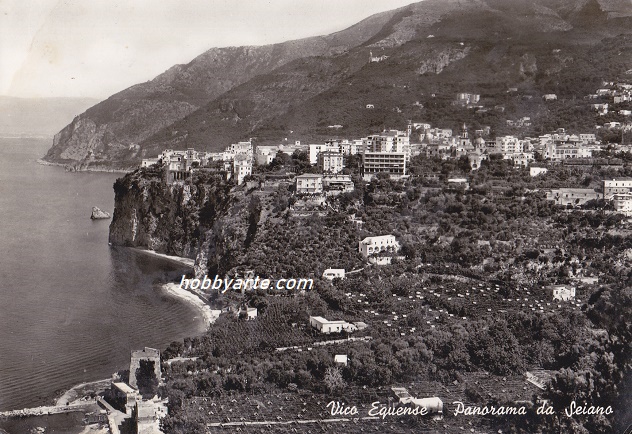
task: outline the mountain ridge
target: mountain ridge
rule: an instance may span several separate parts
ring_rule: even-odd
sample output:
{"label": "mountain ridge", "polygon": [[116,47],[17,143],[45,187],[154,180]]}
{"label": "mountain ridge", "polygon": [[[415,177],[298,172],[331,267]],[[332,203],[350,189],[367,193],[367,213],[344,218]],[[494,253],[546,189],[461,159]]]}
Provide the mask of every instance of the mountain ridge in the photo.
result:
{"label": "mountain ridge", "polygon": [[[431,88],[437,74],[454,65],[469,65],[461,73],[471,78],[477,87],[494,86],[487,78],[508,78],[516,74],[502,71],[503,65],[520,64],[518,78],[536,92],[545,88],[546,76],[523,74],[537,63],[555,63],[555,57],[550,51],[557,45],[568,47],[570,58],[586,58],[585,52],[620,33],[630,33],[632,8],[617,0],[500,1],[496,0],[427,0],[372,16],[345,30],[328,35],[260,47],[233,47],[209,50],[186,65],[176,65],[150,82],[132,86],[85,112],[59,133],[46,157],[48,161],[66,162],[107,161],[124,165],[155,154],[162,148],[194,146],[204,150],[219,150],[235,140],[258,136],[271,141],[284,139],[293,131],[307,132],[307,137],[319,139],[328,135],[328,131],[313,134],[319,119],[304,118],[314,125],[286,124],[296,110],[305,111],[304,104],[332,90],[343,91],[343,84],[372,66],[378,74],[382,63],[371,64],[368,54],[393,56],[382,64],[395,67],[381,78],[368,77],[378,88],[398,85],[393,77],[398,77],[420,93]],[[389,110],[400,110],[396,105],[374,111],[370,117],[383,116],[382,123],[374,120],[367,125],[359,114],[349,117],[350,121],[374,128],[391,121],[400,124],[403,116],[393,118]],[[494,50],[506,50],[516,46],[526,47],[520,55],[513,50],[511,59],[494,60]],[[376,100],[390,101],[389,93],[382,89],[374,93]],[[468,56],[486,52],[479,65],[468,62]],[[550,74],[561,74],[565,67],[547,69]],[[411,68],[418,73],[413,76],[402,70]],[[392,62],[395,57],[400,63],[399,69]],[[363,87],[357,82],[346,86]],[[458,73],[445,75],[458,79]],[[450,83],[438,83],[445,89]],[[356,106],[345,109],[357,112]],[[605,63],[617,62],[609,57]],[[524,61],[532,65],[525,69]]]}

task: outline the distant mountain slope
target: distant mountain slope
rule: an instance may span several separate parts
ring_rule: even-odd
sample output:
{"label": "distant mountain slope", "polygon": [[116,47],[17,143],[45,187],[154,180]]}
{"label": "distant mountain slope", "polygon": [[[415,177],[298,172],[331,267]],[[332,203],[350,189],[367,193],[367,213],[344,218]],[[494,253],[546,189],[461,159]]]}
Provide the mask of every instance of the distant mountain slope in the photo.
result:
{"label": "distant mountain slope", "polygon": [[[339,133],[351,137],[387,126],[403,126],[406,119],[455,121],[441,118],[456,92],[478,92],[487,98],[486,105],[506,104],[510,114],[523,112],[522,102],[503,97],[508,85],[536,95],[542,92],[558,92],[569,97],[594,88],[602,79],[630,68],[629,38],[621,35],[630,33],[632,26],[632,4],[617,0],[427,0],[403,8],[374,16],[344,31],[327,36],[262,47],[245,47],[210,50],[187,65],[176,66],[150,82],[127,89],[90,109],[58,134],[46,158],[52,161],[111,161],[122,166],[164,149],[194,146],[200,149],[217,150],[236,140],[255,136],[259,142],[302,139],[316,140],[328,137],[332,132],[327,125],[340,124],[345,127]],[[490,113],[477,120],[489,124],[500,121],[497,115]],[[389,57],[380,62],[369,62],[369,54]],[[421,112],[412,104],[419,100],[428,108]],[[533,103],[531,109],[539,113],[548,108]],[[471,112],[462,115],[472,122]],[[373,104],[375,109],[367,110],[365,104]]]}
{"label": "distant mountain slope", "polygon": [[[568,98],[589,93],[600,85],[601,80],[625,71],[632,58],[629,38],[611,36],[630,28],[630,18],[608,19],[608,12],[601,10],[597,1],[578,2],[560,1],[557,9],[551,9],[549,2],[526,2],[517,0],[456,2],[428,0],[403,9],[390,20],[378,34],[360,46],[334,58],[337,65],[346,65],[344,71],[324,78],[321,66],[330,61],[322,58],[294,61],[280,69],[258,77],[233,89],[207,105],[149,138],[142,146],[151,155],[163,148],[193,146],[197,148],[218,150],[232,141],[256,136],[258,143],[301,140],[322,140],[338,135],[349,139],[386,127],[404,128],[408,119],[424,120],[443,125],[482,124],[495,126],[529,106],[530,113],[549,113],[538,95],[550,92]],[[475,92],[484,95],[483,103],[492,110],[474,116],[474,110],[456,110],[450,105],[457,92]],[[523,93],[537,96],[533,101],[523,101],[518,97],[508,98],[506,89],[518,86]],[[382,62],[368,62],[371,53],[390,56]],[[315,95],[310,83],[327,89]],[[298,82],[293,74],[300,73],[308,82]],[[507,112],[494,111],[495,105],[501,105]],[[229,112],[232,107],[242,107],[238,114]],[[418,101],[427,107],[422,111],[414,104]],[[331,125],[343,125],[339,131],[327,127]]]}
{"label": "distant mountain slope", "polygon": [[388,11],[370,17],[347,29],[327,36],[315,37],[263,46],[212,48],[185,65],[176,65],[149,82],[136,85],[114,95],[83,113],[56,135],[52,147],[44,158],[48,161],[70,163],[92,159],[116,161],[124,165],[128,159],[138,158],[138,149],[134,146],[164,127],[184,117],[228,90],[259,75],[273,70],[297,58],[318,55],[329,55],[342,52],[365,41],[382,28],[396,11]]}
{"label": "distant mountain slope", "polygon": [[0,96],[0,136],[22,136],[37,135],[52,136],[77,115],[99,101],[92,98],[20,98],[5,96]]}

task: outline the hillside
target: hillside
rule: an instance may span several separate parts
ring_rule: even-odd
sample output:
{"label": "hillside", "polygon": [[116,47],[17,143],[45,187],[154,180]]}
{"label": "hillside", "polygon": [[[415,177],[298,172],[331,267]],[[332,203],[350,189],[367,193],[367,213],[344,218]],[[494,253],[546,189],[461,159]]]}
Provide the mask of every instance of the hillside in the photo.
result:
{"label": "hillside", "polygon": [[[359,420],[351,424],[328,424],[329,432],[462,433],[463,417],[453,417],[455,400],[478,405],[510,405],[519,401],[530,407],[523,417],[468,417],[467,422],[475,432],[622,432],[630,402],[625,386],[630,370],[631,327],[626,323],[631,299],[628,249],[632,246],[632,233],[621,214],[586,209],[569,211],[548,201],[543,189],[566,185],[598,185],[606,177],[630,177],[632,169],[627,163],[619,169],[595,166],[584,172],[560,164],[548,166],[548,173],[532,178],[526,168],[514,169],[510,161],[494,157],[469,176],[470,190],[457,192],[445,181],[451,176],[466,176],[455,160],[412,158],[412,173],[441,173],[440,178],[417,176],[404,181],[378,180],[356,183],[354,192],[326,198],[328,205],[306,215],[295,207],[299,198],[290,191],[291,180],[280,181],[269,173],[255,173],[251,180],[238,186],[210,169],[197,169],[186,183],[164,184],[158,167],[138,169],[115,182],[115,214],[109,229],[112,245],[146,247],[165,253],[195,258],[195,276],[237,276],[248,270],[265,279],[310,278],[315,287],[304,293],[277,289],[252,291],[205,291],[214,306],[235,312],[241,305],[257,308],[257,320],[246,321],[224,312],[204,336],[175,342],[163,352],[164,358],[191,357],[162,367],[165,383],[161,397],[169,397],[169,413],[162,423],[167,433],[208,433],[208,424],[227,423],[238,414],[245,421],[277,421],[280,406],[293,412],[283,413],[284,421],[332,418],[324,404],[338,396],[363,409],[376,401],[387,402],[390,387],[404,385],[417,395],[438,397],[445,403],[443,420],[421,419]],[[377,234],[392,234],[401,244],[402,257],[385,266],[370,266],[358,251],[358,241]],[[572,399],[615,409],[609,416],[546,417],[535,413],[538,398],[548,399],[559,415]],[[348,337],[344,334],[320,335],[309,328],[309,316],[365,323],[369,328],[352,333],[372,340],[327,342]],[[525,371],[544,370],[553,378],[546,392],[525,382]],[[577,286],[576,300],[551,302],[550,284]],[[334,355],[347,353],[349,363],[340,369],[342,384],[329,381],[325,371],[336,366]],[[336,266],[348,271],[345,278],[331,281],[321,277],[324,269]],[[292,161],[275,175],[298,168]],[[267,432],[286,432],[286,426],[272,426]],[[364,223],[359,227],[348,218],[352,214]],[[267,403],[258,408],[250,400]]]}
{"label": "hillside", "polygon": [[[536,129],[555,122],[559,113],[573,109],[570,101],[553,108],[525,101],[524,95],[539,100],[540,94],[554,92],[570,100],[594,90],[603,79],[614,79],[630,68],[632,7],[628,2],[613,0],[500,1],[496,0],[429,0],[371,17],[346,30],[331,35],[269,46],[213,49],[184,66],[178,65],[150,82],[127,89],[82,114],[58,134],[46,158],[52,161],[107,161],[120,165],[130,165],[165,148],[195,147],[202,150],[217,150],[236,140],[255,137],[257,143],[300,140],[321,140],[332,135],[328,125],[344,125],[338,134],[353,138],[385,127],[402,127],[409,118],[450,125],[465,121],[500,128],[507,115],[532,115]],[[508,111],[501,116],[493,110],[474,115],[472,110],[456,110],[450,103],[457,92],[481,93],[485,107],[502,106]],[[519,87],[520,93],[508,99],[507,87]],[[369,62],[369,55],[389,57],[380,62]],[[412,104],[418,101],[426,107],[422,110]],[[373,104],[375,109],[368,111],[365,104]]]}
{"label": "hillside", "polygon": [[230,89],[259,75],[273,70],[297,58],[318,55],[329,55],[342,52],[365,41],[382,28],[396,11],[390,11],[372,16],[345,30],[326,36],[310,38],[263,46],[212,48],[185,65],[176,65],[151,81],[133,86],[114,95],[81,114],[55,136],[53,145],[45,157],[47,161],[63,163],[76,163],[90,161],[100,164],[109,161],[124,167],[128,161],[136,161],[145,154],[142,149],[135,146],[161,129],[183,118]]}

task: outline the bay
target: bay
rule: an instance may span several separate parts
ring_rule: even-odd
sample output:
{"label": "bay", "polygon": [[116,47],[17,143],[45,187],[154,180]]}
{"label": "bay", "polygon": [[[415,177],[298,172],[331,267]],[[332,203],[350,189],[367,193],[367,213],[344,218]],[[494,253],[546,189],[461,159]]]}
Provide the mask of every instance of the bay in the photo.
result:
{"label": "bay", "polygon": [[159,282],[176,281],[183,271],[164,261],[122,248],[108,246],[109,220],[90,221],[91,208],[95,206],[112,213],[114,205],[113,182],[122,174],[100,173],[67,173],[62,168],[37,164],[37,159],[44,155],[52,139],[0,139],[0,411],[51,403],[54,396],[76,384],[108,377],[115,371],[128,367],[130,351],[147,346],[161,348],[174,340],[201,334],[205,325],[194,308],[161,292]]}

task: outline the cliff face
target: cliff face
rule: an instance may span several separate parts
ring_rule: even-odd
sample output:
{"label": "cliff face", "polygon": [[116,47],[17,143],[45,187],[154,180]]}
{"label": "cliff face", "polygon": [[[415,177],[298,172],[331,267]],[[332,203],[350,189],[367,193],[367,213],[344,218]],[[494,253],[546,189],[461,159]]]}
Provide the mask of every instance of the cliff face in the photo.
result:
{"label": "cliff face", "polygon": [[115,209],[110,228],[109,240],[112,245],[147,248],[163,253],[195,259],[195,273],[201,275],[219,271],[224,272],[232,268],[239,256],[245,252],[252,214],[257,213],[254,220],[258,221],[259,210],[250,206],[243,187],[236,188],[217,174],[197,173],[191,182],[168,185],[163,183],[160,170],[140,169],[117,180],[114,185],[115,195]]}

